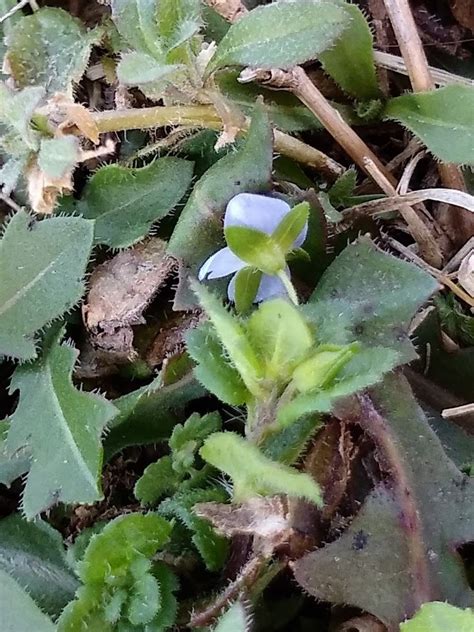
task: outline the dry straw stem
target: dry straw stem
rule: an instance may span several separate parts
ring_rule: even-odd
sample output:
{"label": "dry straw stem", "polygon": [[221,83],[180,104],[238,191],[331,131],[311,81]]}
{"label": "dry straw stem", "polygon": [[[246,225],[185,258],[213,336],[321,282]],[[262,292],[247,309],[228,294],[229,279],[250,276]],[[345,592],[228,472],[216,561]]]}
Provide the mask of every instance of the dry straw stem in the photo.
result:
{"label": "dry straw stem", "polygon": [[[414,92],[430,91],[436,87],[431,73],[424,50],[408,0],[384,0],[385,6],[394,30]],[[461,171],[456,165],[440,163],[438,169],[443,185],[451,188],[465,190],[465,183]],[[456,233],[466,238],[474,234],[474,217],[465,211],[461,210],[456,212]]]}

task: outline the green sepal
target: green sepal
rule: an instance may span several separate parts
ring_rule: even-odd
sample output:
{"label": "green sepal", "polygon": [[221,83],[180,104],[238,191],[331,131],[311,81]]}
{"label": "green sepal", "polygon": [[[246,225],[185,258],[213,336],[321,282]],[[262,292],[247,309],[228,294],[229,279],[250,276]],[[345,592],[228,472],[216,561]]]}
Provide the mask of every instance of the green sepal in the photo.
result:
{"label": "green sepal", "polygon": [[238,313],[245,313],[250,309],[256,298],[262,277],[262,272],[255,267],[247,266],[238,271],[235,277],[235,306]]}
{"label": "green sepal", "polygon": [[336,345],[323,345],[317,349],[315,353],[309,358],[297,366],[293,373],[292,379],[292,383],[299,392],[306,392],[315,389],[322,389],[335,378],[340,370],[351,358],[358,350],[360,346],[356,343],[343,347]]}
{"label": "green sepal", "polygon": [[266,233],[244,226],[230,226],[224,229],[225,238],[229,247],[235,255],[250,266],[252,266],[268,274],[274,275],[285,267],[285,258],[275,239]]}
{"label": "green sepal", "polygon": [[290,212],[283,218],[271,236],[273,240],[277,243],[282,252],[285,254],[291,250],[295,241],[304,228],[308,220],[310,208],[309,202],[301,202],[301,203],[292,208]]}

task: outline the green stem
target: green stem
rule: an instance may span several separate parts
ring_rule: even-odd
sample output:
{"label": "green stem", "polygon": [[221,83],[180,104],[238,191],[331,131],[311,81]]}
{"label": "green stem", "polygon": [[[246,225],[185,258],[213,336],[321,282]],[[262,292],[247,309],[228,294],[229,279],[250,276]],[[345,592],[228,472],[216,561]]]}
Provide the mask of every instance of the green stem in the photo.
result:
{"label": "green stem", "polygon": [[288,275],[285,270],[281,270],[277,275],[282,282],[291,300],[295,305],[299,305],[298,296],[289,276]]}

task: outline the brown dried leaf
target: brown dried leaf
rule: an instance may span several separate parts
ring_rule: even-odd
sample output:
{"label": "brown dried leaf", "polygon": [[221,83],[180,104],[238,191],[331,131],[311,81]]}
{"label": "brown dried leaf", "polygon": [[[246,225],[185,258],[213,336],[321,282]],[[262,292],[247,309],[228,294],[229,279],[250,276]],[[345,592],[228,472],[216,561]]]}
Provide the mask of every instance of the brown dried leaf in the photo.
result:
{"label": "brown dried leaf", "polygon": [[474,3],[470,0],[450,0],[451,10],[457,21],[464,27],[474,32]]}
{"label": "brown dried leaf", "polygon": [[25,175],[27,182],[28,196],[33,211],[40,214],[48,215],[52,213],[56,204],[58,196],[73,192],[72,170],[67,172],[57,179],[49,176],[41,170],[35,159],[27,168]]}
{"label": "brown dried leaf", "polygon": [[133,325],[144,324],[143,312],[175,268],[175,261],[165,254],[166,243],[157,238],[152,238],[126,251],[121,252],[111,259],[97,267],[91,275],[89,292],[83,308],[83,318],[93,345],[123,361],[133,358],[135,354],[133,346]]}

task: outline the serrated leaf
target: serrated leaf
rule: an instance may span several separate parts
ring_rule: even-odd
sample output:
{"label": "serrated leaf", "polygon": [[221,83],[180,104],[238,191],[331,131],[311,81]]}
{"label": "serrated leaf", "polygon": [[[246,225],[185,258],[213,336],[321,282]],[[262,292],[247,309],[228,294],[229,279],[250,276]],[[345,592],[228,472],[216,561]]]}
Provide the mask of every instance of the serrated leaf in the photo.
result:
{"label": "serrated leaf", "polygon": [[228,609],[219,619],[215,627],[212,628],[212,632],[248,632],[250,625],[250,621],[244,606],[241,602],[234,602]]}
{"label": "serrated leaf", "polygon": [[169,441],[169,446],[172,452],[173,469],[180,475],[184,475],[190,471],[194,464],[196,454],[205,439],[211,434],[221,429],[222,422],[219,413],[209,413],[201,416],[197,413],[193,413],[184,424],[177,424],[174,428]]}
{"label": "serrated leaf", "polygon": [[375,615],[385,624],[390,632],[398,631],[400,622],[413,615],[420,605],[419,600],[445,600],[462,607],[472,602],[473,595],[457,548],[474,538],[474,487],[472,479],[462,474],[446,455],[439,440],[415,400],[408,384],[401,375],[390,375],[367,395],[355,400],[337,414],[343,422],[361,424],[362,428],[373,427],[374,437],[384,437],[379,444],[380,458],[388,460],[387,478],[373,490],[347,530],[335,541],[303,557],[292,564],[297,582],[313,596],[324,601],[354,606]]}
{"label": "serrated leaf", "polygon": [[169,243],[169,253],[181,261],[180,282],[174,307],[180,309],[195,305],[196,301],[188,290],[188,277],[197,275],[197,268],[223,243],[223,229],[221,221],[227,204],[237,193],[248,192],[261,192],[269,189],[272,164],[272,131],[266,114],[261,106],[256,107],[245,143],[237,152],[230,153],[222,158],[207,171],[197,183],[178,221]]}
{"label": "serrated leaf", "polygon": [[115,406],[100,396],[76,390],[71,381],[72,372],[78,353],[75,349],[59,342],[62,333],[52,331],[45,340],[42,354],[36,361],[17,367],[12,377],[10,392],[20,391],[19,403],[11,419],[7,440],[7,448],[10,454],[28,447],[32,458],[23,498],[23,509],[27,518],[32,518],[57,502],[72,503],[89,503],[101,499],[102,495],[99,487],[99,478],[102,461],[101,435],[106,425],[117,413]]}
{"label": "serrated leaf", "polygon": [[201,19],[200,14],[201,8],[201,4],[200,0],[161,0],[158,4],[158,16],[159,32],[167,51],[170,51],[177,48],[190,39],[198,32],[201,25]]}
{"label": "serrated leaf", "polygon": [[6,442],[9,426],[9,422],[4,420],[0,422],[0,484],[9,487],[15,479],[17,479],[28,471],[31,458],[27,449],[15,455],[9,455],[7,451]]}
{"label": "serrated leaf", "polygon": [[0,355],[12,356],[21,360],[28,360],[36,357],[34,334],[52,320],[59,317],[77,303],[84,290],[83,278],[91,250],[93,234],[93,223],[80,218],[56,217],[38,222],[21,210],[10,219],[0,244]]}
{"label": "serrated leaf", "polygon": [[228,543],[226,539],[216,534],[210,524],[205,520],[193,514],[192,509],[195,504],[203,502],[225,502],[227,498],[225,491],[221,488],[206,488],[177,493],[172,497],[163,501],[158,508],[159,513],[169,518],[175,517],[188,529],[192,532],[192,541],[202,558],[208,570],[216,571],[222,568],[228,553]]}
{"label": "serrated leaf", "polygon": [[451,85],[431,91],[414,94],[406,94],[388,101],[384,111],[384,116],[398,121],[420,138],[431,152],[438,158],[444,161],[462,164],[474,164],[474,87],[458,85]]}
{"label": "serrated leaf", "polygon": [[157,36],[156,14],[157,8],[156,0],[112,0],[111,4],[112,12],[112,18],[120,34],[133,49],[143,52],[158,56],[163,55],[163,49]]}
{"label": "serrated leaf", "polygon": [[231,477],[233,482],[233,500],[238,503],[259,495],[265,496],[283,494],[293,497],[303,498],[321,506],[321,496],[318,484],[307,474],[298,471],[283,464],[272,461],[261,452],[258,447],[233,432],[219,432],[212,435],[206,440],[200,451],[202,458]]}
{"label": "serrated leaf", "polygon": [[31,15],[22,18],[9,32],[6,39],[7,47],[6,58],[9,70],[18,88],[29,86],[43,86],[49,96],[58,92],[72,95],[72,84],[80,80],[87,66],[92,45],[98,42],[101,33],[97,30],[87,32],[81,21],[73,17],[67,12],[61,9],[45,7]]}
{"label": "serrated leaf", "polygon": [[44,96],[45,92],[44,87],[28,87],[21,90],[15,91],[8,88],[5,83],[0,82],[0,123],[17,134],[20,140],[30,149],[37,149],[38,145],[38,141],[33,131],[30,126],[32,116],[35,110],[39,105]]}
{"label": "serrated leaf", "polygon": [[134,490],[135,497],[143,505],[154,505],[165,495],[176,491],[181,478],[173,468],[172,459],[167,455],[162,457],[157,461],[147,466],[139,479],[135,485]]}
{"label": "serrated leaf", "polygon": [[17,581],[43,610],[52,616],[59,615],[64,606],[73,598],[78,582],[67,562],[61,535],[48,524],[40,520],[33,523],[26,521],[16,514],[0,520],[0,570],[7,573]]}
{"label": "serrated leaf", "polygon": [[[168,541],[172,527],[166,520],[155,514],[130,514],[121,516],[108,523],[100,533],[92,536],[83,559],[78,566],[78,575],[83,584],[76,593],[76,599],[69,604],[63,612],[58,622],[58,632],[79,632],[84,629],[108,632],[117,629],[115,625],[119,620],[124,630],[134,625],[149,625],[151,630],[160,631],[165,628],[158,624],[158,617],[164,622],[171,614],[172,624],[176,607],[172,593],[176,588],[176,584],[168,575],[169,571],[160,568],[161,564],[153,565],[151,559]],[[168,608],[172,612],[162,612]]]}
{"label": "serrated leaf", "polygon": [[258,7],[233,24],[218,46],[216,51],[207,68],[207,75],[223,66],[244,65],[268,68],[276,67],[287,68],[314,59],[322,52],[331,46],[350,23],[350,17],[344,6],[311,0],[298,0],[298,2],[276,2],[270,5]]}
{"label": "serrated leaf", "polygon": [[161,219],[173,209],[185,194],[192,180],[193,166],[191,162],[171,157],[165,157],[156,160],[146,167],[136,169],[115,165],[109,165],[98,170],[89,181],[77,209],[86,218],[95,220],[95,241],[116,248],[129,246],[146,235],[155,221]]}
{"label": "serrated leaf", "polygon": [[461,609],[444,602],[431,602],[423,605],[414,617],[409,621],[402,623],[400,627],[400,632],[445,632],[449,631],[464,632],[472,632],[474,629],[474,610],[470,608],[466,609]]}
{"label": "serrated leaf", "polygon": [[361,10],[355,4],[351,4],[342,0],[331,0],[333,4],[343,7],[349,16],[348,26],[338,38],[332,47],[322,52],[319,57],[325,71],[350,95],[360,100],[365,101],[379,97],[378,83],[375,66],[373,47],[373,37],[368,23]]}
{"label": "serrated leaf", "polygon": [[250,394],[236,369],[230,364],[225,355],[225,351],[220,342],[215,331],[210,323],[205,323],[187,333],[186,342],[188,352],[197,365],[193,370],[197,380],[207,389],[225,403],[236,406],[242,405],[248,400]]}
{"label": "serrated leaf", "polygon": [[2,614],[2,632],[25,632],[25,630],[33,630],[36,632],[55,632],[56,628],[52,621],[47,615],[43,613],[26,591],[11,577],[0,568],[0,607]]}
{"label": "serrated leaf", "polygon": [[193,400],[203,396],[206,392],[190,373],[178,378],[171,383],[167,383],[163,372],[153,382],[115,400],[114,403],[120,412],[112,422],[104,442],[104,446],[107,458],[128,446],[159,442],[168,439],[176,423],[184,421],[186,406]]}
{"label": "serrated leaf", "polygon": [[197,282],[193,282],[193,288],[202,308],[206,313],[215,329],[221,343],[226,351],[231,362],[238,372],[249,391],[255,395],[262,393],[259,381],[263,376],[261,363],[254,351],[243,326],[235,316],[231,315],[227,309],[221,304],[220,300],[202,285]]}
{"label": "serrated leaf", "polygon": [[336,208],[349,206],[348,200],[354,195],[354,190],[357,184],[357,173],[355,169],[352,168],[345,171],[335,182],[328,191],[327,195],[331,204]]}
{"label": "serrated leaf", "polygon": [[369,347],[378,346],[391,348],[398,353],[400,364],[410,361],[416,357],[415,349],[409,340],[407,330],[411,319],[419,308],[437,288],[437,283],[430,275],[413,265],[381,252],[368,239],[364,238],[348,246],[327,269],[303,311],[315,326],[319,342],[342,345],[357,341]]}

